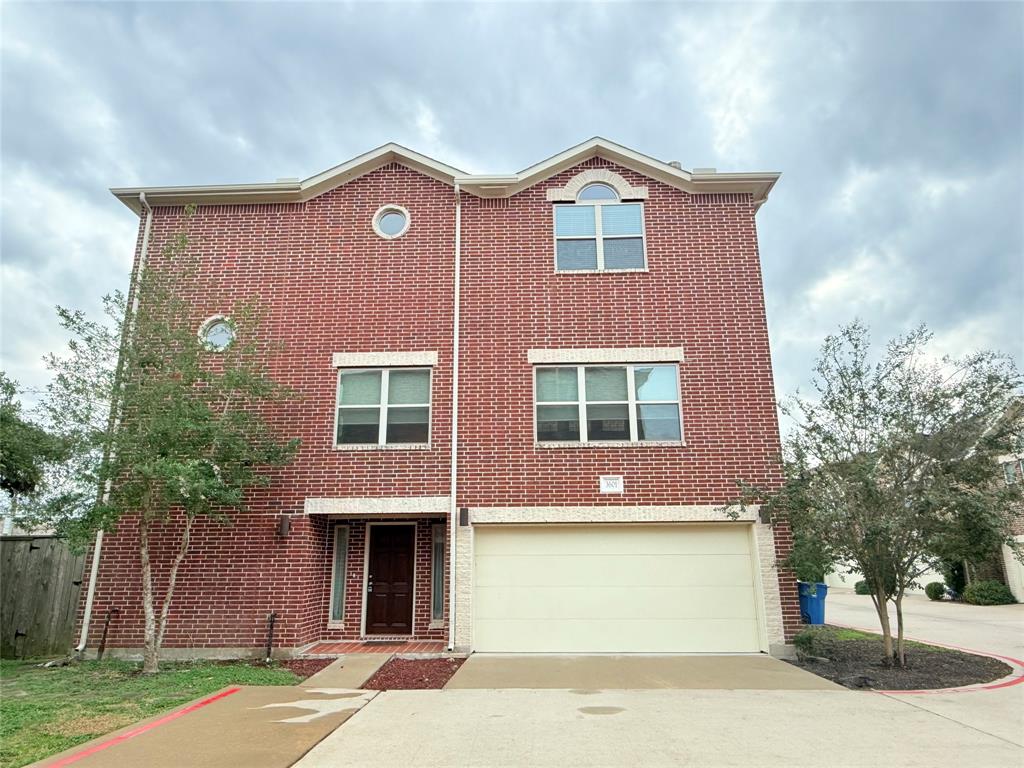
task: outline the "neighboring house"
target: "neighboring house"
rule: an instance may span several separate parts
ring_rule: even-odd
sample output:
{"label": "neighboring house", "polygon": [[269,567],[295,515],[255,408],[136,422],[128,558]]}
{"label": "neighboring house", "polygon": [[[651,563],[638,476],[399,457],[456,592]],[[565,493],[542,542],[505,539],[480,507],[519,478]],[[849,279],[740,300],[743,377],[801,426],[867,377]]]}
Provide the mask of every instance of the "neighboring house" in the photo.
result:
{"label": "neighboring house", "polygon": [[[257,296],[266,306],[265,332],[286,345],[271,374],[300,393],[281,428],[303,441],[299,454],[230,526],[201,523],[179,579],[164,647],[192,655],[248,654],[265,643],[268,613],[278,614],[274,645],[285,654],[320,641],[409,638],[441,641],[458,650],[505,652],[767,652],[786,644],[801,625],[794,577],[775,566],[791,547],[788,529],[761,523],[754,508],[732,522],[717,509],[737,495],[737,479],[771,487],[780,484],[779,437],[754,218],[779,174],[690,172],[601,139],[592,139],[513,175],[468,174],[392,143],[303,181],[216,187],[114,189],[114,194],[141,217],[137,256],[156,260],[168,238],[182,227],[184,204],[199,204],[188,226],[209,282],[194,300],[194,321],[214,346],[231,338],[223,320],[235,301]],[[143,644],[135,534],[128,522],[103,542],[91,622],[117,606],[106,646],[126,652]]]}
{"label": "neighboring house", "polygon": [[[1019,557],[1004,543],[1001,548],[1001,557],[1005,581],[1018,602],[1024,602],[1024,565]],[[1001,460],[1004,481],[1008,484],[1024,482],[1024,450],[1020,454],[1003,456]],[[1014,538],[1024,548],[1024,507],[1016,510],[1013,523],[1012,532]],[[1024,449],[1024,434],[1020,441],[1022,449]]]}

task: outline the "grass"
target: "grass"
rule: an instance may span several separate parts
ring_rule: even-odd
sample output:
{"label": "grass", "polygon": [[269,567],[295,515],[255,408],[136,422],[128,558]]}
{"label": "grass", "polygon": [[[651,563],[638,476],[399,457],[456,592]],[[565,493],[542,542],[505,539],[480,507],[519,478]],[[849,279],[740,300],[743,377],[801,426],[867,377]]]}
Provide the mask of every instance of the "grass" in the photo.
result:
{"label": "grass", "polygon": [[[835,633],[836,639],[840,641],[859,640],[872,640],[881,642],[882,638],[881,633],[868,632],[852,629],[828,625],[831,630]],[[950,651],[951,649],[910,640],[905,640],[907,647],[927,648],[934,651]],[[893,642],[897,641],[894,628]]]}
{"label": "grass", "polygon": [[284,668],[258,667],[243,663],[220,664],[207,662],[187,663],[163,663],[159,674],[150,676],[139,675],[140,663],[119,661],[83,662],[64,667],[42,668],[34,662],[0,661],[0,768],[17,768],[230,685],[289,685],[298,682],[296,675]]}

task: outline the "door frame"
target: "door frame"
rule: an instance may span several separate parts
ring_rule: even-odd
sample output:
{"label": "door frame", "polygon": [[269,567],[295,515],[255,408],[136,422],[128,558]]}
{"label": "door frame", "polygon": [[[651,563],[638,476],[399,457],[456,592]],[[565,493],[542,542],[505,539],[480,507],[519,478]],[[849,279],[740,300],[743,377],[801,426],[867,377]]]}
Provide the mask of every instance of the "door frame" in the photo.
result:
{"label": "door frame", "polygon": [[[410,627],[409,637],[415,637],[415,622],[417,591],[417,560],[416,556],[418,528],[418,521],[367,521],[366,526],[362,586],[360,637],[367,638],[366,629],[367,596],[368,578],[368,567],[372,541],[372,528],[378,526],[409,526],[413,528],[412,560],[412,589]],[[391,635],[382,635],[386,637]]]}

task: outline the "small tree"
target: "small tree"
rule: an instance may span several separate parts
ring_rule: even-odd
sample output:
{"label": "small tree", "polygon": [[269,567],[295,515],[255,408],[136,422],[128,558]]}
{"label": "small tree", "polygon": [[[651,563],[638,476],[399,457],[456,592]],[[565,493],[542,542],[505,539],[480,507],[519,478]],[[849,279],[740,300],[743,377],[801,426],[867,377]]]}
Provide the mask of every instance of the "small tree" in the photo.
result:
{"label": "small tree", "polygon": [[[774,517],[787,519],[798,537],[816,539],[835,561],[853,563],[869,584],[884,638],[886,658],[906,665],[902,605],[905,592],[938,559],[953,532],[965,528],[964,521],[980,522],[1000,539],[1015,547],[1010,531],[1013,504],[1020,499],[1020,487],[999,482],[997,456],[1007,453],[1021,427],[1021,414],[1008,407],[1021,380],[1010,358],[986,351],[957,360],[927,358],[925,349],[932,336],[924,326],[889,343],[880,361],[871,364],[869,330],[857,321],[826,339],[815,368],[813,399],[796,394],[782,404],[782,411],[796,422],[785,442],[785,484],[774,494],[743,485],[741,504],[761,499]],[[895,645],[888,613],[888,603],[896,605],[897,629]]]}
{"label": "small tree", "polygon": [[[78,538],[126,522],[137,528],[144,618],[144,673],[156,672],[180,566],[187,555],[194,525],[201,517],[227,524],[233,511],[244,510],[247,491],[270,483],[266,468],[289,463],[297,448],[298,440],[279,441],[266,418],[267,411],[291,394],[269,377],[268,362],[273,351],[260,335],[259,313],[252,304],[237,304],[231,311],[234,340],[222,351],[212,350],[196,335],[194,313],[189,300],[203,294],[194,261],[189,255],[189,238],[185,233],[176,236],[159,257],[137,276],[133,306],[119,295],[106,300],[111,323],[93,323],[80,314],[61,310],[61,322],[72,335],[71,354],[49,360],[56,375],[45,404],[54,419],[62,412],[74,418],[70,425],[84,479],[50,506],[62,526]],[[174,547],[161,597],[155,593],[153,546],[157,532]]]}
{"label": "small tree", "polygon": [[68,446],[59,436],[52,434],[44,428],[25,418],[18,396],[18,385],[4,373],[0,371],[0,489],[8,494],[9,500],[8,516],[12,521],[20,516],[19,503],[21,499],[34,497],[43,490],[47,469],[56,463],[64,461],[68,455]]}

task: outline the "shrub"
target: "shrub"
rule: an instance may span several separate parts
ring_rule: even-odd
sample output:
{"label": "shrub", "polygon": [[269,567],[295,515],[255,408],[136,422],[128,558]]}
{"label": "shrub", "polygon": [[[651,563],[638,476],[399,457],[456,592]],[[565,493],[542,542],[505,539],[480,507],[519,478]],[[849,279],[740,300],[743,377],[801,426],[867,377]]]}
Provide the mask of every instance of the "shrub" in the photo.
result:
{"label": "shrub", "polygon": [[942,600],[945,594],[945,584],[941,582],[930,582],[925,587],[926,596],[931,600],[938,601]]}
{"label": "shrub", "polygon": [[1017,603],[1009,587],[999,582],[982,580],[970,583],[963,589],[963,600],[968,603],[976,605],[1000,605]]}
{"label": "shrub", "polygon": [[965,570],[962,562],[941,560],[939,569],[944,577],[944,581],[948,588],[961,595],[966,584]]}
{"label": "shrub", "polygon": [[854,588],[856,594],[861,595],[868,595],[872,593],[872,591],[869,586],[866,580],[860,580],[855,583]]}
{"label": "shrub", "polygon": [[807,627],[796,634],[793,641],[798,653],[805,656],[809,656],[829,658],[833,657],[839,641],[835,630],[828,627]]}

